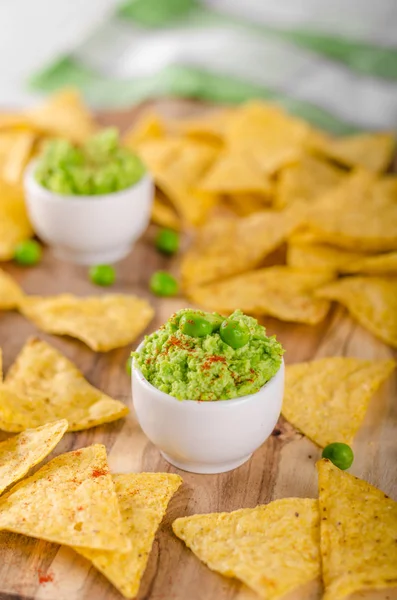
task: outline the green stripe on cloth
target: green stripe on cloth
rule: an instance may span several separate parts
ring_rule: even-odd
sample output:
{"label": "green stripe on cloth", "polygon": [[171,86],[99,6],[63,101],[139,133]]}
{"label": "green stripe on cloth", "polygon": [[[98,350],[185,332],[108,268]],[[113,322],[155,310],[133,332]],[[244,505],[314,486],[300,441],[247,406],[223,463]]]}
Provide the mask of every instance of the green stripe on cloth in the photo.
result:
{"label": "green stripe on cloth", "polygon": [[33,89],[48,92],[54,91],[64,86],[74,86],[81,90],[88,102],[98,108],[104,107],[124,108],[135,102],[166,95],[170,95],[185,98],[196,98],[210,102],[231,104],[243,102],[253,98],[261,98],[279,103],[289,112],[306,120],[318,128],[330,131],[336,134],[347,134],[359,131],[353,125],[343,122],[324,110],[307,102],[301,101],[264,87],[245,82],[227,75],[210,72],[195,68],[179,66],[168,66],[154,76],[124,81],[103,77],[88,69],[70,57],[65,57],[53,65],[37,74],[31,79],[30,84]]}
{"label": "green stripe on cloth", "polygon": [[230,15],[212,10],[195,0],[128,0],[119,8],[118,15],[122,18],[133,21],[142,26],[150,28],[159,28],[180,25],[188,27],[194,25],[201,26],[222,25],[237,26],[248,31],[253,30],[267,37],[271,36],[299,46],[343,65],[350,69],[363,75],[393,80],[397,80],[397,49],[379,46],[372,44],[297,28],[283,29],[253,23],[248,20],[237,19]]}

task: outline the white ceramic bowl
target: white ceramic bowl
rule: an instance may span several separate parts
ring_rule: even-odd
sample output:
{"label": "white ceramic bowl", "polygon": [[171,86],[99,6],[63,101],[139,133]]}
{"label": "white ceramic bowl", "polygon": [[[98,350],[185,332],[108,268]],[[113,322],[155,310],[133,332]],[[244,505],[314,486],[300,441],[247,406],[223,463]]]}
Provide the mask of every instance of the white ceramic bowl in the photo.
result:
{"label": "white ceramic bowl", "polygon": [[212,474],[229,471],[245,463],[270,435],[274,428],[280,415],[284,389],[284,361],[279,370],[271,380],[256,393],[235,399],[209,402],[201,402],[189,400],[180,401],[152,386],[143,376],[139,369],[132,367],[132,383],[133,403],[138,421],[142,429],[151,442],[157,446],[165,459],[173,465],[183,470],[198,473]]}
{"label": "white ceramic bowl", "polygon": [[149,222],[153,197],[153,181],[148,173],[136,184],[127,189],[109,194],[89,196],[63,195],[52,192],[39,184],[34,177],[34,172],[37,161],[32,161],[28,166],[25,173],[24,182],[27,207],[31,222],[38,236],[53,248],[55,255],[59,258],[79,264],[90,265],[112,263],[125,257],[130,251],[134,243],[146,228]]}

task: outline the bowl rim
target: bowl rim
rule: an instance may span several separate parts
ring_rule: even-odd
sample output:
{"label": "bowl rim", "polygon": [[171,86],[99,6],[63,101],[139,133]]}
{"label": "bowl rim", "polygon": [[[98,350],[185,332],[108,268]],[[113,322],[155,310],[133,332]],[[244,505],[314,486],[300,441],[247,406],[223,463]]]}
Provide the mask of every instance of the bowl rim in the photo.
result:
{"label": "bowl rim", "polygon": [[34,176],[34,171],[39,159],[34,157],[27,165],[24,170],[23,181],[26,192],[27,193],[31,190],[35,192],[39,192],[42,200],[57,203],[67,200],[67,204],[80,204],[82,201],[85,205],[88,201],[103,202],[110,199],[114,200],[121,199],[132,191],[137,189],[141,186],[148,182],[153,184],[153,180],[150,172],[146,170],[142,177],[135,183],[124,189],[104,194],[79,195],[75,194],[61,194],[50,190],[39,183]]}
{"label": "bowl rim", "polygon": [[[247,403],[255,400],[272,386],[276,384],[280,378],[284,376],[285,368],[284,358],[282,355],[279,368],[272,378],[268,381],[255,393],[234,398],[212,401],[193,400],[189,399],[180,400],[173,396],[160,390],[151,384],[143,375],[140,369],[136,367],[133,359],[131,365],[132,369],[131,376],[132,378],[135,373],[141,383],[151,392],[155,392],[161,400],[175,405],[175,401],[180,405],[191,406],[200,406],[201,411],[203,406],[217,406],[219,407],[234,406]],[[140,351],[144,344],[143,340],[137,347],[136,352]]]}

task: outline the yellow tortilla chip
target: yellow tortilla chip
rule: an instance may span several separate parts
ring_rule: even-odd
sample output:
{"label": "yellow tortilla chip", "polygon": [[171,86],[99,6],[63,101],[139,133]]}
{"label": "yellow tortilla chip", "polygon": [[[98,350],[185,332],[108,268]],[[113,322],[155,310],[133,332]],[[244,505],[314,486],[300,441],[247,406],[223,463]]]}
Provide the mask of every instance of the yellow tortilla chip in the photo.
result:
{"label": "yellow tortilla chip", "polygon": [[314,291],[325,283],[333,278],[333,272],[315,271],[293,269],[286,266],[275,266],[249,272],[235,277],[201,286],[189,288],[187,294],[190,299],[201,307],[223,313],[229,313],[238,308],[250,314],[259,315],[269,315],[285,321],[317,324],[324,319],[329,309],[329,304],[314,297]]}
{"label": "yellow tortilla chip", "polygon": [[177,231],[181,231],[181,222],[178,216],[173,208],[166,203],[162,194],[158,191],[156,191],[152,207],[151,220],[156,224],[162,227],[173,229]]}
{"label": "yellow tortilla chip", "polygon": [[374,172],[381,172],[386,171],[392,160],[396,144],[396,140],[394,134],[390,133],[364,133],[346,137],[334,138],[323,133],[317,132],[313,132],[308,140],[308,145],[311,150],[342,164],[349,167],[361,167]]}
{"label": "yellow tortilla chip", "polygon": [[22,183],[23,172],[32,154],[33,147],[36,139],[36,134],[30,131],[25,131],[16,131],[0,133],[0,176],[8,183],[13,185]]}
{"label": "yellow tortilla chip", "polygon": [[216,152],[208,145],[192,141],[184,141],[172,158],[162,169],[155,172],[155,180],[157,185],[168,198],[170,202],[184,221],[191,225],[198,225],[203,221],[218,200],[215,194],[197,189],[198,183],[215,158]]}
{"label": "yellow tortilla chip", "polygon": [[112,476],[114,483],[120,507],[123,528],[125,535],[131,542],[131,550],[127,552],[106,552],[98,550],[76,550],[91,562],[120,592],[126,598],[135,598],[138,592],[142,576],[145,570],[157,530],[166,512],[169,501],[182,483],[182,479],[177,474],[153,473],[135,473]]}
{"label": "yellow tortilla chip", "polygon": [[159,115],[150,112],[143,115],[141,119],[123,136],[123,144],[127,147],[136,150],[139,146],[141,144],[149,140],[162,139],[165,135],[166,132],[164,124]]}
{"label": "yellow tortilla chip", "polygon": [[0,428],[7,431],[22,431],[29,427],[34,427],[61,418],[67,419],[69,423],[68,431],[78,431],[122,418],[128,413],[128,409],[123,403],[113,399],[88,383],[76,366],[54,348],[45,342],[37,339],[29,339],[6,375],[4,383],[0,390]]}
{"label": "yellow tortilla chip", "polygon": [[328,443],[339,442],[351,444],[365,416],[371,397],[393,370],[396,366],[393,360],[374,361],[341,357],[332,357],[287,366],[285,391],[282,409],[283,416],[293,425],[318,445],[324,448]]}
{"label": "yellow tortilla chip", "polygon": [[193,244],[183,257],[181,269],[183,283],[186,288],[221,279],[246,271],[260,264],[265,257],[282,244],[294,229],[299,225],[301,217],[294,212],[263,211],[251,215],[242,219],[226,217],[220,217],[210,222],[199,231]]}
{"label": "yellow tortilla chip", "polygon": [[95,549],[129,551],[131,542],[124,535],[117,497],[108,465],[105,447],[99,443],[91,446],[58,456],[44,466],[32,476],[18,483],[0,499],[0,528],[17,533],[64,545]]}
{"label": "yellow tortilla chip", "polygon": [[342,267],[342,272],[347,273],[380,274],[393,274],[397,275],[397,252],[391,252],[372,256],[363,256]]}
{"label": "yellow tortilla chip", "polygon": [[9,486],[25,476],[31,468],[41,462],[55,447],[63,436],[68,426],[68,422],[64,419],[58,421],[46,424],[36,429],[30,429],[5,441],[0,444],[0,494]]}
{"label": "yellow tortilla chip", "polygon": [[75,143],[82,143],[94,133],[96,129],[93,119],[88,109],[83,103],[81,96],[76,90],[70,89],[67,89],[57,92],[40,105],[29,110],[24,113],[31,125],[39,130],[54,136],[63,137]]}
{"label": "yellow tortilla chip", "polygon": [[317,463],[319,482],[319,504],[321,519],[321,548],[323,576],[325,587],[324,600],[343,600],[355,592],[359,592],[383,590],[385,594],[384,598],[388,598],[387,588],[397,588],[397,504],[380,490],[366,482],[335,467],[329,460],[323,459]]}
{"label": "yellow tortilla chip", "polygon": [[23,297],[23,293],[21,289],[18,285],[13,278],[0,268],[0,310],[11,310],[17,308],[19,304]]}
{"label": "yellow tortilla chip", "polygon": [[169,137],[162,139],[154,139],[141,142],[136,150],[142,160],[153,175],[155,179],[161,174],[179,153],[181,145],[181,139],[174,137]]}
{"label": "yellow tortilla chip", "polygon": [[251,156],[247,154],[224,152],[212,166],[200,182],[199,189],[209,192],[218,193],[242,193],[251,192],[268,196],[272,193],[272,187],[270,179],[262,173],[259,167]]}
{"label": "yellow tortilla chip", "polygon": [[270,175],[286,165],[297,161],[302,153],[305,141],[310,130],[306,123],[288,115],[278,107],[258,101],[253,101],[244,105],[238,110],[226,129],[225,139],[230,151],[251,154],[258,164],[263,172]]}
{"label": "yellow tortilla chip", "polygon": [[329,192],[314,205],[308,214],[308,227],[315,235],[317,242],[328,243],[357,252],[376,252],[389,251],[397,249],[397,203],[395,199],[385,187],[383,182],[370,172],[362,171],[357,171],[345,179],[343,183]]}
{"label": "yellow tortilla chip", "polygon": [[173,524],[173,531],[209,568],[226,576],[238,578],[260,595],[268,600],[276,600],[320,576],[319,527],[318,500],[294,498],[287,498],[251,509],[242,509],[229,513],[217,513],[191,516],[177,519]]}
{"label": "yellow tortilla chip", "polygon": [[305,155],[296,163],[285,167],[281,170],[277,181],[274,206],[277,208],[282,208],[291,204],[296,201],[300,201],[311,202],[317,200],[323,194],[341,183],[345,175],[341,170],[331,164],[316,158]]}
{"label": "yellow tortilla chip", "polygon": [[234,116],[236,111],[234,108],[224,108],[220,110],[210,111],[196,117],[180,119],[173,122],[175,129],[179,134],[186,135],[192,138],[210,143],[222,145],[227,128]]}
{"label": "yellow tortilla chip", "polygon": [[393,347],[397,347],[397,277],[358,277],[347,277],[323,287],[315,292],[318,297],[336,301],[345,306],[354,318],[374,335]]}
{"label": "yellow tortilla chip", "polygon": [[238,194],[232,194],[226,195],[223,199],[223,205],[239,216],[244,217],[248,216],[254,213],[263,211],[269,209],[269,203],[271,200],[271,196],[267,197],[259,194],[249,193],[240,193]]}
{"label": "yellow tortilla chip", "polygon": [[57,296],[47,297],[34,296],[24,297],[20,303],[20,311],[39,328],[45,332],[60,335],[68,335],[79,339],[92,349],[99,352],[105,352],[132,343],[146,327],[153,317],[154,311],[147,301],[138,297],[119,294],[80,298],[69,294],[62,294]]}
{"label": "yellow tortilla chip", "polygon": [[20,186],[12,186],[8,184],[0,178],[0,261],[4,261],[12,259],[17,245],[22,241],[30,238],[33,234],[33,230],[29,221],[25,205],[23,191]]}

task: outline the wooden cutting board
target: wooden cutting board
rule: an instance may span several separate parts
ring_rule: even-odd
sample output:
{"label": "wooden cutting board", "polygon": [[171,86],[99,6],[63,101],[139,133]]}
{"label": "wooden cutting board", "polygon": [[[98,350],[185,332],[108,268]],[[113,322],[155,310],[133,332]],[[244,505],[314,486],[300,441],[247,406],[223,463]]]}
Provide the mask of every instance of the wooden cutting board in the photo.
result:
{"label": "wooden cutting board", "polygon": [[[133,415],[129,377],[125,374],[125,363],[131,348],[120,349],[104,354],[96,354],[77,341],[41,334],[18,313],[0,313],[0,346],[3,350],[5,371],[9,367],[28,337],[37,334],[58,348],[81,369],[89,381],[111,396],[126,401],[132,413],[124,420],[86,431],[66,435],[51,456],[97,442],[106,444],[112,472],[149,471],[179,472],[185,483],[172,501],[155,541],[138,597],[143,600],[253,600],[258,597],[237,582],[211,572],[172,534],[171,523],[175,518],[196,513],[234,510],[289,496],[317,497],[315,462],[320,456],[320,450],[281,419],[273,434],[248,463],[234,471],[219,475],[197,475],[178,471],[165,462],[140,429]],[[85,560],[67,548],[26,537],[2,532],[0,536],[0,600],[121,600],[121,594]],[[385,359],[393,356],[393,351],[354,322],[342,308],[334,307],[326,321],[316,327],[283,323],[272,319],[263,320],[270,334],[276,334],[286,349],[286,362],[290,363],[328,356],[352,356],[370,359]],[[363,427],[354,444],[356,458],[351,472],[378,486],[397,501],[397,420],[396,379],[391,378],[373,399]],[[177,270],[177,260],[161,257],[153,248],[154,228],[150,228],[128,258],[117,265],[117,282],[111,291],[136,294],[147,297],[156,309],[156,315],[147,332],[158,328],[172,312],[188,305],[184,299],[157,299],[148,292],[148,280],[153,271],[161,268]],[[86,269],[55,260],[47,250],[40,266],[28,270],[7,264],[5,269],[16,278],[27,292],[44,295],[68,291],[79,295],[100,294],[101,290],[89,284]],[[163,100],[156,105],[170,116],[191,112],[195,104]],[[137,111],[100,116],[103,124],[115,123],[123,127],[131,123]],[[309,600],[308,589],[294,594],[294,600]],[[52,581],[40,582],[47,573]],[[388,595],[371,596],[380,600]],[[0,433],[0,440],[8,436]],[[311,598],[321,597],[315,592]]]}

